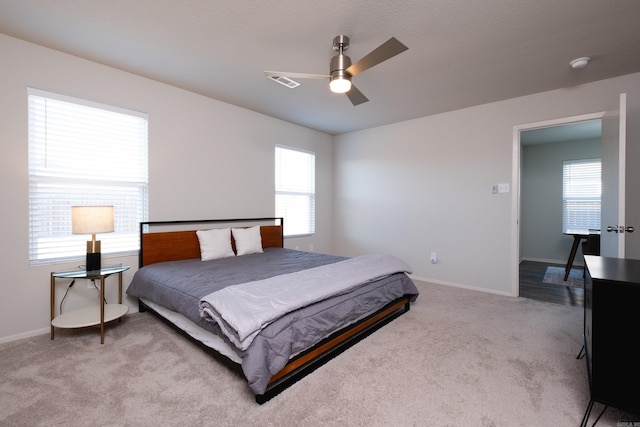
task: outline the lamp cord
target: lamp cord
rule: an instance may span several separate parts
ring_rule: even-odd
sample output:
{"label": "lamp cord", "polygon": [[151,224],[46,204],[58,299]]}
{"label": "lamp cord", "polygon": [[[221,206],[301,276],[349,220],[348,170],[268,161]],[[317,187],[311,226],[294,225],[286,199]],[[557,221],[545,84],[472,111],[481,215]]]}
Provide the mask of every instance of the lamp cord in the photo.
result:
{"label": "lamp cord", "polygon": [[75,283],[75,279],[72,280],[72,281],[67,288],[67,289],[60,303],[60,306],[59,311],[61,315],[62,313],[62,307],[64,300],[65,300],[70,289]]}
{"label": "lamp cord", "polygon": [[[59,306],[59,313],[62,314],[62,307],[65,300],[71,287],[75,284],[76,279],[73,279],[72,281],[67,288]],[[95,282],[95,279],[91,279],[93,285],[96,290],[99,290]],[[106,296],[103,301],[104,304],[107,304]]]}

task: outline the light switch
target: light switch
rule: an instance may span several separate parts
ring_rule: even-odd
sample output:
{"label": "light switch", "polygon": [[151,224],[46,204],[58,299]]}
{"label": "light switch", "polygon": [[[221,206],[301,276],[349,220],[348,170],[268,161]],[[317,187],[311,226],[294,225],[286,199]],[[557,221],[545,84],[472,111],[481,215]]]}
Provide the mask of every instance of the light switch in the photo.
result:
{"label": "light switch", "polygon": [[499,184],[498,185],[498,192],[501,193],[509,193],[510,189],[509,183],[501,183]]}

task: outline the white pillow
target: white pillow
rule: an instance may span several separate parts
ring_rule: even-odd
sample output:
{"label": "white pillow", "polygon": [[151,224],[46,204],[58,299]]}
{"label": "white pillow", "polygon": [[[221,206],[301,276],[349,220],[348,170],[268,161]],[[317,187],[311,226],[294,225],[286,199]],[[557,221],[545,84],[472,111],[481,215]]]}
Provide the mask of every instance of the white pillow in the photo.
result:
{"label": "white pillow", "polygon": [[230,228],[223,229],[199,230],[196,233],[200,244],[201,260],[204,261],[235,256],[235,254],[232,249]]}
{"label": "white pillow", "polygon": [[236,250],[238,256],[247,254],[258,253],[262,253],[263,251],[260,230],[260,226],[254,226],[256,227],[242,228],[233,228],[232,231],[235,242]]}

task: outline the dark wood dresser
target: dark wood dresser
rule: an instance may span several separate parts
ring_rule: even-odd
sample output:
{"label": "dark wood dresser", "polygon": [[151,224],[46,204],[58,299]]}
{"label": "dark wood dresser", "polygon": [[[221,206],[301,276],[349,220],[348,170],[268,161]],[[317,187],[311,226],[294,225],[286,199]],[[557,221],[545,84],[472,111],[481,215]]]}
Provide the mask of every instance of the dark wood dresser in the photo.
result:
{"label": "dark wood dresser", "polygon": [[586,268],[584,314],[584,337],[587,367],[589,379],[591,399],[583,423],[588,420],[594,401],[640,415],[640,260],[611,258],[585,255]]}

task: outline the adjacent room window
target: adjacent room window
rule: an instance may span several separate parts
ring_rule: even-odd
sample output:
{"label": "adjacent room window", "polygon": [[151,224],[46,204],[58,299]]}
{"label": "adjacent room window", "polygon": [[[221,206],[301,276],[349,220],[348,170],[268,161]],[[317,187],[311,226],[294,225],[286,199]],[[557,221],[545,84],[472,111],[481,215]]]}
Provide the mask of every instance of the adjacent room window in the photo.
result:
{"label": "adjacent room window", "polygon": [[275,151],[275,215],[284,218],[284,236],[290,236],[309,235],[315,233],[315,154],[311,152],[295,149],[276,146]]}
{"label": "adjacent room window", "polygon": [[590,229],[601,229],[601,159],[586,159],[584,160],[572,160],[563,162],[563,232],[574,230],[586,231]]}
{"label": "adjacent room window", "polygon": [[139,249],[139,222],[148,220],[148,165],[147,154],[148,118],[146,114],[103,105],[29,88],[28,93],[29,197],[29,260],[31,265],[38,264],[83,259],[86,253],[86,241],[91,239],[90,235],[72,235],[71,207],[78,205],[113,205],[115,213],[115,232],[96,236],[102,243],[102,254],[132,254]]}

